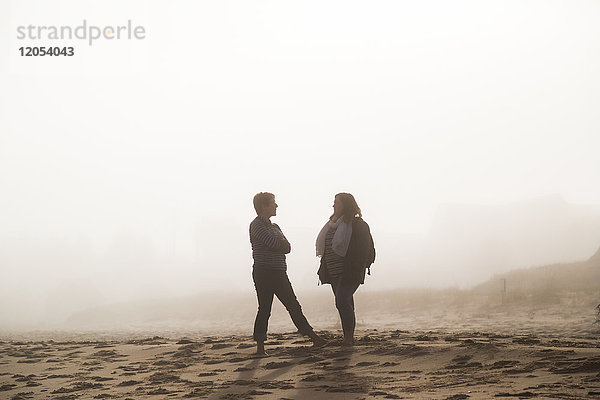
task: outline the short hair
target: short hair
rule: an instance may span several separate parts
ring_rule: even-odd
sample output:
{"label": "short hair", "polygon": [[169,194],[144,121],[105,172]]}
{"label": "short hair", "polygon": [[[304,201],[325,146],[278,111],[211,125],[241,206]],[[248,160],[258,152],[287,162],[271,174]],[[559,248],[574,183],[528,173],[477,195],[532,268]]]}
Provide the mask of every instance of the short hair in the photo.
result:
{"label": "short hair", "polygon": [[269,202],[275,198],[274,194],[267,192],[260,192],[255,195],[253,199],[253,204],[257,214],[260,214],[264,206],[268,205]]}

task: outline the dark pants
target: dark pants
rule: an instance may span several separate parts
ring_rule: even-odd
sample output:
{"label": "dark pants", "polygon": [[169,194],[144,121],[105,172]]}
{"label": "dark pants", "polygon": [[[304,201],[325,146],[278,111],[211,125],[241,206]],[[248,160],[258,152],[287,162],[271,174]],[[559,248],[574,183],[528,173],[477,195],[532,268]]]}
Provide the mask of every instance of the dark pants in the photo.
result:
{"label": "dark pants", "polygon": [[335,297],[335,304],[340,316],[342,327],[344,334],[353,334],[355,329],[356,322],[353,295],[359,287],[360,283],[352,283],[344,282],[341,277],[339,277],[332,280],[331,286]]}
{"label": "dark pants", "polygon": [[301,307],[296,297],[285,270],[267,269],[253,269],[252,275],[257,294],[258,302],[258,312],[255,320],[253,337],[255,341],[265,341],[267,337],[267,328],[272,306],[273,296],[276,295],[277,297],[286,308],[299,332],[304,335],[308,334],[312,329],[305,316],[303,315]]}

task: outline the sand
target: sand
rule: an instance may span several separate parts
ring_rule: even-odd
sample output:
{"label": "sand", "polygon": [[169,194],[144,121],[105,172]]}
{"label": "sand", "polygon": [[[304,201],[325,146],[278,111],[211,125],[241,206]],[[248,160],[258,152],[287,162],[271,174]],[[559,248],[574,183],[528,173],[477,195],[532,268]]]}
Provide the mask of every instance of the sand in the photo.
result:
{"label": "sand", "polygon": [[582,335],[557,337],[553,335],[499,334],[483,332],[413,331],[387,330],[358,330],[355,348],[340,347],[341,338],[338,331],[321,331],[330,342],[325,348],[316,349],[304,338],[293,332],[271,334],[267,345],[268,357],[261,358],[254,355],[254,344],[250,336],[234,335],[176,338],[159,337],[111,340],[26,341],[6,340],[0,342],[0,399],[160,399],[175,398],[238,399],[422,399],[545,398],[577,399],[600,398],[600,348],[596,337]]}
{"label": "sand", "polygon": [[[479,295],[449,292],[430,293],[416,291],[406,295],[399,293],[358,293],[357,298],[357,344],[351,349],[341,347],[341,332],[331,298],[302,297],[309,320],[330,343],[316,350],[309,341],[296,333],[285,310],[276,302],[269,326],[268,357],[256,357],[254,343],[249,335],[256,310],[253,301],[240,302],[236,313],[221,306],[208,328],[210,314],[201,317],[190,312],[194,308],[177,302],[177,309],[151,313],[152,318],[144,320],[131,311],[121,319],[131,321],[130,325],[121,324],[117,318],[103,320],[102,325],[113,329],[102,330],[92,325],[61,331],[0,331],[0,399],[310,399],[528,399],[600,399],[600,326],[597,313],[597,293],[564,293],[557,297],[515,298],[503,304],[492,297],[483,302]],[[101,314],[94,312],[86,320],[100,321]]]}

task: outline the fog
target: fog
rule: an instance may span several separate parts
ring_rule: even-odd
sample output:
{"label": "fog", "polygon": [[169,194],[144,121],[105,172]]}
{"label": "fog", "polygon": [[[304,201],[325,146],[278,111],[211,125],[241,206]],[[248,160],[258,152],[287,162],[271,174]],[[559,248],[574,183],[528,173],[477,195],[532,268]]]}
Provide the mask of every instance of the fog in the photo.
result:
{"label": "fog", "polygon": [[[599,3],[591,1],[561,2],[550,1],[288,2],[181,1],[168,2],[4,1],[1,6],[0,121],[0,327],[40,327],[59,323],[76,311],[137,300],[191,296],[210,292],[253,293],[248,225],[255,216],[251,197],[260,190],[274,193],[279,206],[276,221],[293,245],[287,269],[297,293],[328,290],[317,286],[315,237],[332,211],[333,195],[342,191],[353,193],[373,234],[378,256],[363,291],[416,287],[433,288],[470,287],[506,270],[588,259],[600,247],[600,102]],[[57,45],[16,40],[17,25],[79,25],[83,19],[98,25],[118,25],[130,20],[145,27],[146,39],[137,41],[74,42],[76,57],[21,57],[16,49],[25,45]]]}

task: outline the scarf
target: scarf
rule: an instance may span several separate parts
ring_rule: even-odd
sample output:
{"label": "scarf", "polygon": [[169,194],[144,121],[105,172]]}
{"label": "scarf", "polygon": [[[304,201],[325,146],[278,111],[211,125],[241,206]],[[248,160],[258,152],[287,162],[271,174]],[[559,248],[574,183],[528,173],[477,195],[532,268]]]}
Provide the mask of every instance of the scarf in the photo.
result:
{"label": "scarf", "polygon": [[342,258],[346,255],[352,233],[352,223],[343,221],[343,217],[341,217],[334,221],[332,217],[324,226],[319,233],[316,242],[316,253],[319,258],[325,254],[325,238],[329,229],[334,229],[335,231],[332,242],[332,250]]}

